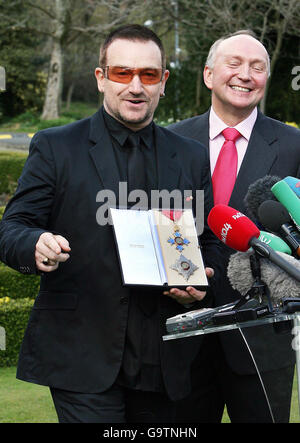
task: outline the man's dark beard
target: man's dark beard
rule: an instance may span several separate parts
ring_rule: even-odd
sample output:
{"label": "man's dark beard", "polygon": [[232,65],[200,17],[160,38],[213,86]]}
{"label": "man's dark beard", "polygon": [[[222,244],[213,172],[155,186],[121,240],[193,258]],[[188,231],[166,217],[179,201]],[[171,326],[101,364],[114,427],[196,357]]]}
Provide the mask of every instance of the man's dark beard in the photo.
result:
{"label": "man's dark beard", "polygon": [[142,123],[146,122],[147,121],[151,118],[152,120],[152,115],[150,111],[146,113],[144,117],[138,120],[133,121],[125,118],[119,113],[117,113],[115,114],[115,118],[125,125],[129,125],[133,126],[137,125],[138,126]]}

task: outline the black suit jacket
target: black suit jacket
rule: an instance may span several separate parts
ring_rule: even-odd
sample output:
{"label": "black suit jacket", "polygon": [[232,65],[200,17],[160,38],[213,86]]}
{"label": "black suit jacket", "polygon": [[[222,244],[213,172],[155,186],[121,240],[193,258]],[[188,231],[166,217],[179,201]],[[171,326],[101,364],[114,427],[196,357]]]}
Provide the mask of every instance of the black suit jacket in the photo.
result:
{"label": "black suit jacket", "polygon": [[[253,129],[246,153],[240,168],[230,200],[228,205],[239,210],[247,215],[244,199],[250,185],[258,179],[268,175],[275,175],[283,178],[288,175],[296,177],[300,177],[300,131],[273,119],[269,118],[259,112]],[[291,335],[287,333],[282,335],[275,334],[273,326],[265,326],[253,328],[247,328],[243,330],[260,370],[267,371],[287,366],[294,361],[294,352],[291,346]],[[255,369],[243,341],[238,332],[220,333],[220,338],[229,364],[239,374],[255,373]],[[208,148],[209,144],[209,110],[205,114],[182,121],[167,127],[176,133],[198,140]],[[227,278],[225,279],[223,290],[217,293],[215,302],[217,306],[233,301],[240,297],[239,293],[233,290]],[[233,251],[222,244],[224,257],[229,256]]]}
{"label": "black suit jacket", "polygon": [[[129,289],[122,285],[118,259],[111,225],[100,226],[97,222],[96,214],[101,205],[98,192],[105,189],[113,191],[118,201],[119,185],[119,175],[109,136],[100,111],[91,117],[63,127],[43,130],[33,137],[28,158],[23,170],[15,196],[8,204],[0,226],[0,249],[1,259],[10,266],[24,273],[36,273],[34,254],[36,243],[42,232],[50,231],[68,238],[71,248],[70,259],[55,271],[41,276],[40,290],[32,311],[21,349],[18,367],[17,378],[58,388],[81,392],[101,392],[110,387],[116,379],[121,366],[127,322]],[[191,190],[194,196],[197,189],[205,189],[205,213],[210,210],[212,199],[207,151],[197,142],[177,135],[165,129],[155,126],[159,190]],[[189,364],[201,343],[201,339],[161,342],[161,363],[165,386],[170,396],[175,399],[185,396],[189,389]],[[160,320],[161,336],[165,334],[165,319],[185,310],[180,304],[165,295],[160,290],[153,293],[157,298]],[[206,226],[201,238],[206,265],[214,267],[218,274],[218,244]],[[141,297],[150,295],[141,290]]]}

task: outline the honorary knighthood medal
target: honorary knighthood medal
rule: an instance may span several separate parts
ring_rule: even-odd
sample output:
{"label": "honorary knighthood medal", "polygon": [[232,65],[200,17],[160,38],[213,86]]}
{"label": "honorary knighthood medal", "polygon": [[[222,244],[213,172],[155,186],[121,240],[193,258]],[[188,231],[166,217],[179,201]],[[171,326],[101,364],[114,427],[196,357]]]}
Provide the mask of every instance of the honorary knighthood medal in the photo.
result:
{"label": "honorary knighthood medal", "polygon": [[116,245],[120,266],[122,281],[125,286],[153,286],[185,288],[187,284],[203,290],[207,288],[208,284],[192,210],[188,209],[182,210],[161,210],[157,209],[145,210],[139,210],[110,208]]}
{"label": "honorary knighthood medal", "polygon": [[182,211],[169,211],[163,210],[162,212],[163,214],[174,222],[174,230],[173,237],[170,236],[167,241],[169,243],[172,245],[176,245],[176,249],[180,252],[184,251],[184,246],[187,246],[190,242],[188,239],[184,238],[180,232],[180,228],[179,227],[176,223],[176,221],[180,219],[182,215]]}
{"label": "honorary knighthood medal", "polygon": [[179,258],[176,260],[175,264],[171,265],[170,268],[176,271],[184,277],[187,282],[189,278],[194,272],[194,271],[198,269],[198,267],[192,263],[192,261],[188,259],[181,254]]}
{"label": "honorary knighthood medal", "polygon": [[[180,253],[184,250],[184,246],[186,246],[191,242],[187,239],[180,233],[180,229],[176,222],[180,219],[182,215],[182,211],[176,210],[175,211],[171,210],[170,211],[162,210],[162,214],[167,217],[174,222],[174,230],[173,237],[169,236],[167,242],[172,245],[176,245],[176,248]],[[181,254],[180,256],[173,265],[170,265],[170,269],[177,271],[181,275],[182,275],[187,282],[189,278],[198,268],[192,261]]]}

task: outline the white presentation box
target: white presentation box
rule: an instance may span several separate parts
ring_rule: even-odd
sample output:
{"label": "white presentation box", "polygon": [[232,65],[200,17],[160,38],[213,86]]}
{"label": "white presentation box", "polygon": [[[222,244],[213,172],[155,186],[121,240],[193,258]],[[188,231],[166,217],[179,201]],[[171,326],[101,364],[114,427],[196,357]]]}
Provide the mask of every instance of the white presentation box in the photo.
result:
{"label": "white presentation box", "polygon": [[136,286],[140,285],[147,286],[182,287],[193,286],[199,289],[206,289],[208,284],[201,252],[199,245],[192,209],[182,210],[139,210],[110,208],[113,226],[120,263],[123,285]]}

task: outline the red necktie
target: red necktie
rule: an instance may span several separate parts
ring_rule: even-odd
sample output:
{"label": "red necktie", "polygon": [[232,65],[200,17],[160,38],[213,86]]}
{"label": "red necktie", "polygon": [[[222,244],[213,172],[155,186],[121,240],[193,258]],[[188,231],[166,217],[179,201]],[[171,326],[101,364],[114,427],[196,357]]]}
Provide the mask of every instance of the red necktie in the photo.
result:
{"label": "red necktie", "polygon": [[221,132],[225,139],[224,143],[219,154],[213,174],[212,179],[213,186],[214,204],[228,204],[236,179],[237,169],[237,160],[238,160],[235,142],[241,135],[235,128],[227,128]]}

